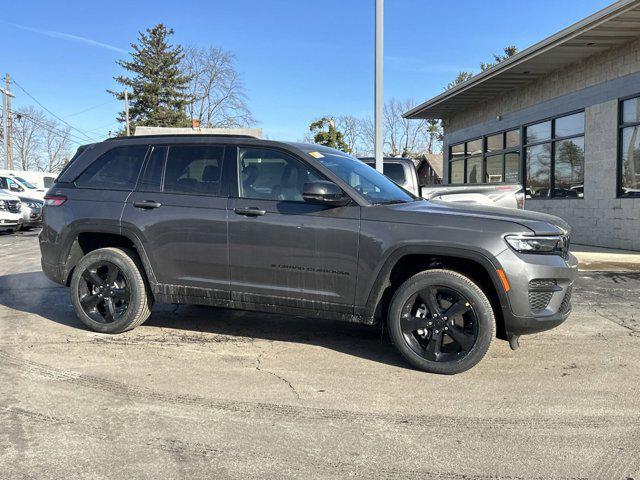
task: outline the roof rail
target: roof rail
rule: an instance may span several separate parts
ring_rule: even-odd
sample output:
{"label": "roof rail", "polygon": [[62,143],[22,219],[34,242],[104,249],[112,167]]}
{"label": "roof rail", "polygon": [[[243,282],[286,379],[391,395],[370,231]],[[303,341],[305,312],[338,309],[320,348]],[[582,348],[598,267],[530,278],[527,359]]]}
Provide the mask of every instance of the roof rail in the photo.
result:
{"label": "roof rail", "polygon": [[193,137],[200,138],[204,137],[209,138],[239,138],[256,139],[256,137],[250,135],[238,134],[199,134],[196,133],[192,134],[161,134],[141,135],[112,137],[104,140],[105,141],[114,141],[132,139],[159,138],[178,138]]}

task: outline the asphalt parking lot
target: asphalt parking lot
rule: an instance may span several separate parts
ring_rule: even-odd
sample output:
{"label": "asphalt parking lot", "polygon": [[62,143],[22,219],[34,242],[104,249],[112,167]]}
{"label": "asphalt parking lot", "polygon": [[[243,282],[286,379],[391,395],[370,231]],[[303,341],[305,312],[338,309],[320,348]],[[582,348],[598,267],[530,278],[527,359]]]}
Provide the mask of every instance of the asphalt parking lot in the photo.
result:
{"label": "asphalt parking lot", "polygon": [[0,478],[336,478],[497,479],[580,478],[623,479],[640,477],[640,272],[586,272],[581,275],[574,295],[574,313],[564,325],[552,331],[523,338],[519,351],[511,352],[506,342],[495,341],[483,362],[469,372],[449,378],[411,370],[377,329],[341,323],[194,307],[156,306],[150,319],[135,331],[113,336],[90,332],[74,317],[67,290],[48,281],[40,271],[37,231],[0,237]]}

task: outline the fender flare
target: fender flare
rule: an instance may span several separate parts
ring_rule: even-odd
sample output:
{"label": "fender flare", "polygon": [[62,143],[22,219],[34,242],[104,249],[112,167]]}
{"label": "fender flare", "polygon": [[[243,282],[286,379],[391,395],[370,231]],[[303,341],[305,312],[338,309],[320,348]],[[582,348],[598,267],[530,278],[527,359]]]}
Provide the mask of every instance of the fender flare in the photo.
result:
{"label": "fender flare", "polygon": [[446,245],[423,244],[417,245],[413,244],[398,247],[388,254],[378,271],[367,298],[363,314],[366,319],[373,319],[378,305],[386,288],[390,285],[390,275],[393,268],[404,256],[417,254],[424,255],[443,256],[471,260],[476,262],[484,268],[492,282],[499,299],[502,310],[509,306],[509,301],[497,272],[501,267],[494,256],[489,256],[488,252],[465,248],[454,247]]}
{"label": "fender flare", "polygon": [[81,233],[101,233],[115,235],[126,238],[133,244],[139,256],[149,284],[153,286],[157,284],[157,280],[148,256],[140,239],[133,231],[119,226],[96,222],[92,223],[84,223],[80,226],[72,226],[66,233],[66,237],[63,244],[61,259],[61,268],[62,278],[65,284],[68,283],[71,274],[81,257],[79,250],[78,238]]}

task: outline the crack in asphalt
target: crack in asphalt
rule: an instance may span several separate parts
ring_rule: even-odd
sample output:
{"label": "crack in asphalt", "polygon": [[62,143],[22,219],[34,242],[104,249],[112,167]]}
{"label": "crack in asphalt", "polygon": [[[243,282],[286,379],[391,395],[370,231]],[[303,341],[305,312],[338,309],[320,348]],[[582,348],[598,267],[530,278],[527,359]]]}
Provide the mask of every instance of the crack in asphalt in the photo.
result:
{"label": "crack in asphalt", "polygon": [[[263,350],[256,358],[256,364],[255,369],[260,372],[269,374],[277,378],[286,384],[294,394],[299,402],[301,399],[300,395],[290,381],[283,377],[269,370],[262,368],[262,364],[261,359],[265,352]],[[269,344],[273,349],[273,342],[269,342]]]}

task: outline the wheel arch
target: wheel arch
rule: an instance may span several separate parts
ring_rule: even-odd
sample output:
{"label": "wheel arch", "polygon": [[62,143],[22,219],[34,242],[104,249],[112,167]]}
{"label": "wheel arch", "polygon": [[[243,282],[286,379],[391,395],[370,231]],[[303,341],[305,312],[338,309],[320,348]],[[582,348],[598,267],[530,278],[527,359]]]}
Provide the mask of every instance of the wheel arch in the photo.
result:
{"label": "wheel arch", "polygon": [[76,229],[68,236],[67,246],[64,251],[63,258],[63,278],[65,285],[69,286],[74,269],[83,256],[92,251],[101,248],[109,247],[124,248],[132,250],[137,256],[143,268],[146,278],[150,285],[155,285],[157,281],[150,262],[142,243],[135,233],[128,230],[122,229],[115,230],[98,226],[97,225]]}
{"label": "wheel arch", "polygon": [[400,246],[388,256],[379,270],[367,299],[363,314],[366,323],[376,323],[382,321],[385,317],[393,294],[404,281],[419,272],[430,269],[441,268],[446,268],[468,276],[481,287],[491,302],[496,319],[496,330],[498,338],[506,339],[506,333],[503,310],[509,306],[508,299],[496,270],[501,268],[498,263],[483,252],[457,247],[426,245]]}

